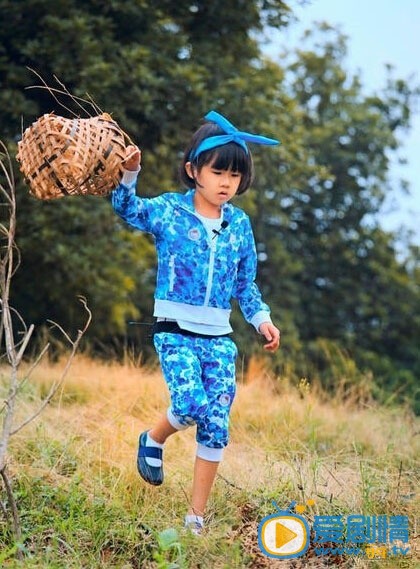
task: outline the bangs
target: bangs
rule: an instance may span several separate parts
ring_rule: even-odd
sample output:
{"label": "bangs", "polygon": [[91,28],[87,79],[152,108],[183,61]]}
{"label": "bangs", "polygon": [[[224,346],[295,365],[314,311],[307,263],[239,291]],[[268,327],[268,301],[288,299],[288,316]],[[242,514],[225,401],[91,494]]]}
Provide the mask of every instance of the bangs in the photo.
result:
{"label": "bangs", "polygon": [[228,144],[215,148],[214,151],[209,151],[209,153],[206,160],[207,164],[211,164],[212,167],[218,170],[229,170],[240,173],[242,175],[247,173],[249,169],[249,157],[241,146],[235,143],[228,143]]}

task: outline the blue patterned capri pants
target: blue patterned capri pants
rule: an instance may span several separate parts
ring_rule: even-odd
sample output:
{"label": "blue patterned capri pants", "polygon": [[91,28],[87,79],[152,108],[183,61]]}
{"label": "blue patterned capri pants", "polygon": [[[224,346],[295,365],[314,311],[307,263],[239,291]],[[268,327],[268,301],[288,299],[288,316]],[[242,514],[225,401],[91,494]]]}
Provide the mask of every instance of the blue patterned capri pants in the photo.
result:
{"label": "blue patterned capri pants", "polygon": [[169,389],[171,404],[167,414],[168,420],[174,428],[180,430],[195,424],[197,428],[196,439],[198,444],[197,455],[204,459],[217,462],[221,460],[223,449],[228,443],[229,416],[236,389],[236,373],[235,363],[237,355],[237,347],[229,336],[215,337],[198,337],[174,333],[161,332],[154,335],[154,342],[164,377]]}

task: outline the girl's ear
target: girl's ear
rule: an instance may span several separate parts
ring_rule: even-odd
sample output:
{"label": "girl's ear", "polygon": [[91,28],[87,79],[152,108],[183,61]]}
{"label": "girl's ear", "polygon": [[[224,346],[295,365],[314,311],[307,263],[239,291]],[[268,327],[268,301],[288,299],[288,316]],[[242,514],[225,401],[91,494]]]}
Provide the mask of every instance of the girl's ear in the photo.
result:
{"label": "girl's ear", "polygon": [[192,165],[190,161],[189,161],[185,163],[185,170],[190,179],[194,179],[194,176],[193,169]]}

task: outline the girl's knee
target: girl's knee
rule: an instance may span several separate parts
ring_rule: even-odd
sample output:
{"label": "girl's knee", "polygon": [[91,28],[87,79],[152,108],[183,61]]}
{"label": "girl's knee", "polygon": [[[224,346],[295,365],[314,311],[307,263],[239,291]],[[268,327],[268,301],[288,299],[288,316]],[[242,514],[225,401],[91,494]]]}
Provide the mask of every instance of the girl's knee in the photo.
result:
{"label": "girl's knee", "polygon": [[[186,427],[192,425],[199,423],[202,419],[204,417],[207,415],[209,406],[207,402],[203,402],[199,404],[193,401],[191,401],[188,405],[186,404],[178,405],[173,403],[170,412],[171,416],[181,425]],[[169,419],[169,412],[168,417]]]}

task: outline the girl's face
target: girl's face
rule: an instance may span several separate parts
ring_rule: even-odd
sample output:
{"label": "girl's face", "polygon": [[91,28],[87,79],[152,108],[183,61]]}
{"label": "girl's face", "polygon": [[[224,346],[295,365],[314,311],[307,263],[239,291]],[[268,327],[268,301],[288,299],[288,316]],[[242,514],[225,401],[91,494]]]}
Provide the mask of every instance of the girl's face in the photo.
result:
{"label": "girl's face", "polygon": [[238,189],[241,179],[241,174],[230,170],[217,170],[210,164],[203,166],[199,172],[195,169],[189,161],[184,165],[188,175],[196,181],[195,207],[197,211],[203,215],[210,217],[219,217],[222,205],[234,197]]}

